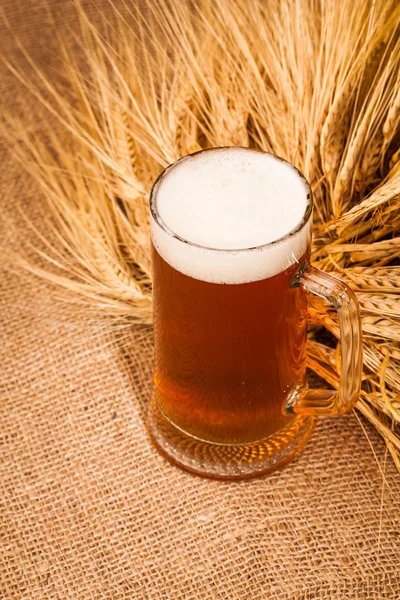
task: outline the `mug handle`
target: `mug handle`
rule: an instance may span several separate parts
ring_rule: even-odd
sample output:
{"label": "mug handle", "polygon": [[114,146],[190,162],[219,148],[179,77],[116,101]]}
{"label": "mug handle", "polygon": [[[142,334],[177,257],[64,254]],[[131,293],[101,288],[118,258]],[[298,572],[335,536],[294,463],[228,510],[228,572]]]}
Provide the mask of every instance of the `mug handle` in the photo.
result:
{"label": "mug handle", "polygon": [[313,267],[306,261],[296,273],[291,283],[291,287],[301,287],[305,290],[329,301],[337,311],[339,324],[341,344],[341,376],[338,390],[309,389],[301,383],[297,384],[287,396],[284,407],[284,413],[289,414],[297,414],[315,416],[335,416],[343,414],[352,409],[358,400],[361,386],[362,366],[362,335],[359,304],[354,293],[344,282]]}

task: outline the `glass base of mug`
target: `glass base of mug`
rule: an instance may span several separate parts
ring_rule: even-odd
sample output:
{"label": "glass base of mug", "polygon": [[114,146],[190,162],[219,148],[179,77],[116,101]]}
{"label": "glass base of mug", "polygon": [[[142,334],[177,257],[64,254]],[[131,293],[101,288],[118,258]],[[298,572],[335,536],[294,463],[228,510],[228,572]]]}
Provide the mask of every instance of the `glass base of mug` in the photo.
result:
{"label": "glass base of mug", "polygon": [[299,416],[287,426],[272,436],[257,442],[240,445],[228,445],[206,442],[187,434],[175,426],[165,415],[154,398],[149,406],[148,423],[151,436],[156,446],[164,457],[184,469],[201,476],[216,479],[235,480],[253,478],[273,472],[294,459],[302,450],[310,437],[315,423],[312,417]]}

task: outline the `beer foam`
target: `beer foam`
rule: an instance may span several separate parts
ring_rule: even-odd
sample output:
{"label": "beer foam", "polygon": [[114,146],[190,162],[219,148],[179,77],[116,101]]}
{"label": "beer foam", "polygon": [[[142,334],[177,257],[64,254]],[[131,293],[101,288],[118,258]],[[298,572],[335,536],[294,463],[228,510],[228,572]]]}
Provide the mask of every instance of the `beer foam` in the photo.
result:
{"label": "beer foam", "polygon": [[272,155],[238,147],[230,147],[210,150],[181,159],[168,168],[156,183],[152,193],[151,206],[151,230],[153,242],[160,255],[174,268],[194,278],[215,283],[244,283],[271,277],[295,263],[306,252],[311,232],[311,218],[305,227],[297,231],[310,203],[310,192],[306,181],[292,165]]}

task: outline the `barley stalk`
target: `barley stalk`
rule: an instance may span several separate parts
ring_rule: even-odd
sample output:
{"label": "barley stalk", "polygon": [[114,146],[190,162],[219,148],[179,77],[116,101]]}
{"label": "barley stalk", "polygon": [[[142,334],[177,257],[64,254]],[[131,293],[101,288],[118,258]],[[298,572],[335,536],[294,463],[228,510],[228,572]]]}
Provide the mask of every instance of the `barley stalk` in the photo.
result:
{"label": "barley stalk", "polygon": [[394,266],[392,267],[377,267],[379,268],[369,267],[365,268],[361,267],[353,267],[342,270],[336,275],[347,280],[353,289],[358,290],[363,290],[371,292],[390,293],[400,293],[400,266]]}

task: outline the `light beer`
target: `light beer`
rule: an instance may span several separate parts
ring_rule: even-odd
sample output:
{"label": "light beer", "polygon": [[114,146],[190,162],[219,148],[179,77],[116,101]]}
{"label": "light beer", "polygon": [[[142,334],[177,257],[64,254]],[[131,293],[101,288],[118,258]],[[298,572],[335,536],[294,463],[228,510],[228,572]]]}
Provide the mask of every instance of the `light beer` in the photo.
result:
{"label": "light beer", "polygon": [[307,317],[307,304],[304,289],[290,286],[299,265],[309,257],[310,227],[306,213],[309,205],[308,188],[303,179],[291,165],[268,154],[237,148],[221,148],[186,157],[166,170],[153,189],[151,204],[151,225],[153,246],[155,359],[155,398],[161,411],[175,427],[196,439],[218,444],[246,444],[269,438],[289,424],[294,417],[283,414],[283,405],[286,397],[295,384],[303,382],[305,374],[305,352]]}

